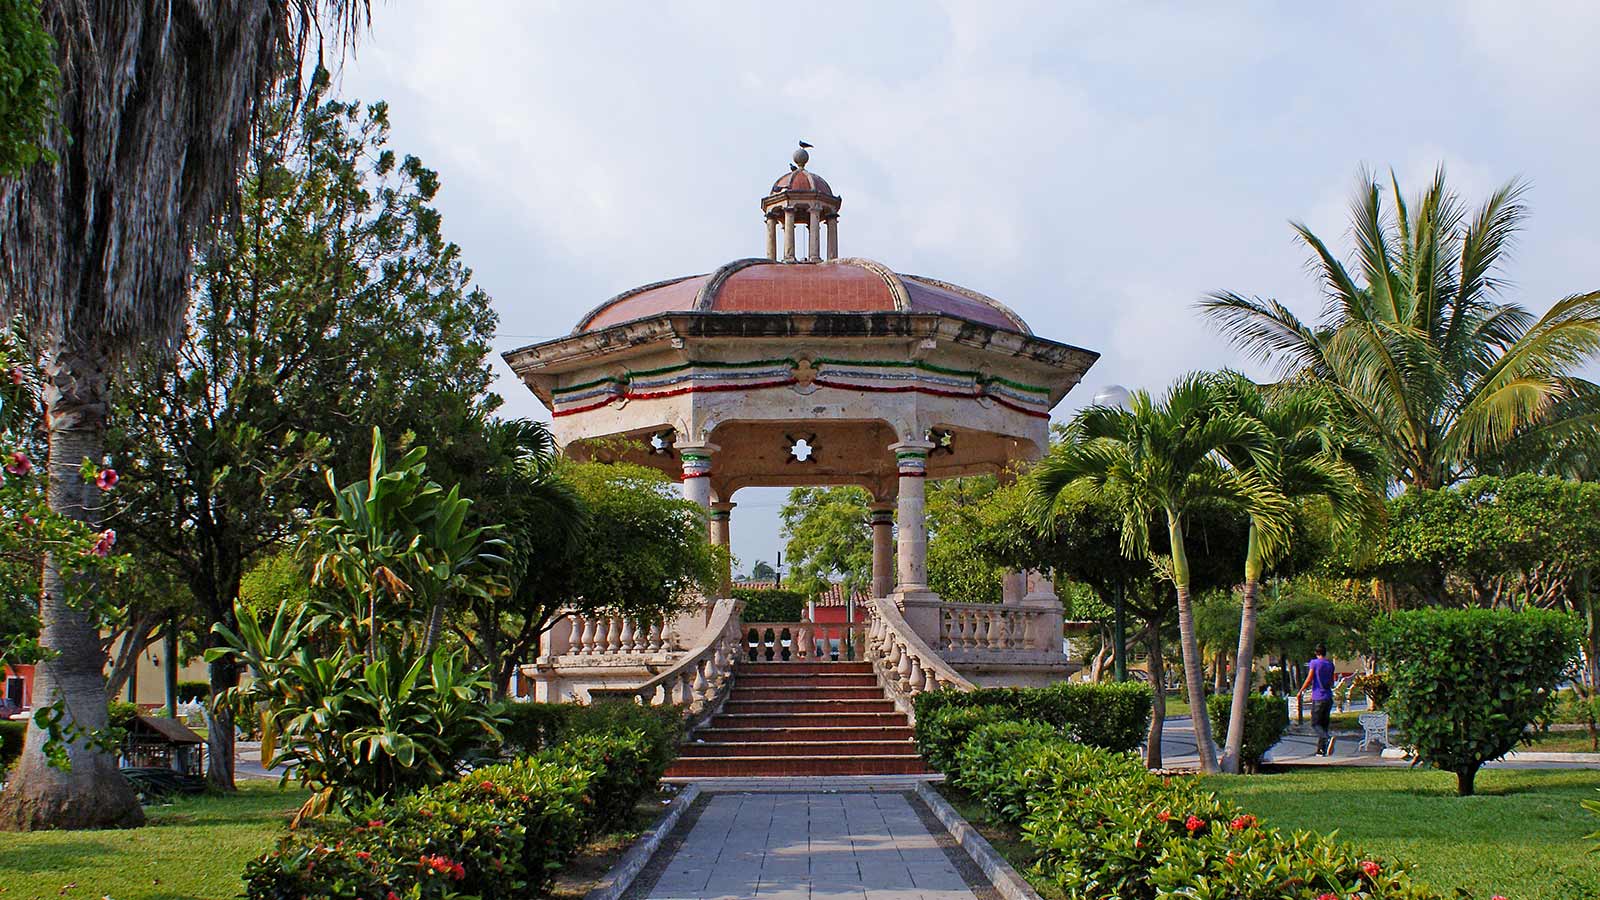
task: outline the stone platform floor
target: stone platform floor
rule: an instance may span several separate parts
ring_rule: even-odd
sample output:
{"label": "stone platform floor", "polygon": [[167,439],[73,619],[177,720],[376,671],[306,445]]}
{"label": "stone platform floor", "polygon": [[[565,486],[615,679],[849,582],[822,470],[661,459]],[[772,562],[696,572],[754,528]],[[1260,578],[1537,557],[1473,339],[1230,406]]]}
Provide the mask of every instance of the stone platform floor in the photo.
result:
{"label": "stone platform floor", "polygon": [[853,790],[796,792],[706,792],[700,797],[625,896],[634,900],[680,900],[684,898],[719,898],[725,900],[989,900],[998,896],[981,873],[916,796],[902,790],[862,787]]}

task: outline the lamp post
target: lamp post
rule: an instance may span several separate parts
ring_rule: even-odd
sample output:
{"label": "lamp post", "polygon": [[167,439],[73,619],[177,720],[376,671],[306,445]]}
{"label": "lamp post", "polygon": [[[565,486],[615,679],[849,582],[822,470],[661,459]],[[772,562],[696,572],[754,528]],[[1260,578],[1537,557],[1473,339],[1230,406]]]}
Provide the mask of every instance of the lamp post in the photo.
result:
{"label": "lamp post", "polygon": [[[1126,637],[1126,589],[1125,580],[1119,576],[1116,582],[1113,598],[1113,659],[1114,676],[1117,682],[1127,682]],[[1126,411],[1129,407],[1132,393],[1121,385],[1112,384],[1105,387],[1096,393],[1093,399],[1094,405],[1116,408]]]}

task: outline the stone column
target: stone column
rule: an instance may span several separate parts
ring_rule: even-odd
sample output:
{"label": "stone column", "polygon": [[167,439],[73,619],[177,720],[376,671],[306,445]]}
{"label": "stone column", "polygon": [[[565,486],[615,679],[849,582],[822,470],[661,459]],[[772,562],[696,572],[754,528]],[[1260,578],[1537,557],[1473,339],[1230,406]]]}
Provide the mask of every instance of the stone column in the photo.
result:
{"label": "stone column", "polygon": [[729,596],[732,585],[731,540],[730,529],[731,511],[737,504],[727,501],[717,501],[710,504],[710,543],[728,549],[729,555],[722,574],[722,582],[720,596]]}
{"label": "stone column", "polygon": [[922,593],[928,591],[926,559],[927,537],[925,510],[925,486],[927,459],[933,443],[921,440],[908,440],[891,445],[890,449],[895,453],[898,471],[898,491],[897,593]]}
{"label": "stone column", "polygon": [[872,541],[872,596],[877,597],[886,597],[894,590],[895,582],[893,537],[894,507],[892,503],[879,502],[872,504],[870,518]]}
{"label": "stone column", "polygon": [[769,216],[765,219],[766,231],[766,257],[770,260],[776,261],[777,257],[777,220]]}
{"label": "stone column", "polygon": [[1039,611],[1026,636],[1026,644],[1030,649],[1047,652],[1056,656],[1064,655],[1063,644],[1063,606],[1054,589],[1052,580],[1044,573],[1037,570],[1029,570],[1024,573],[1027,591],[1020,605]]}
{"label": "stone column", "polygon": [[682,470],[683,497],[693,501],[709,512],[711,505],[711,492],[710,477],[712,469],[712,454],[719,448],[713,444],[708,443],[699,445],[677,445],[675,449],[679,452]]}
{"label": "stone column", "polygon": [[826,231],[827,243],[826,258],[830,260],[838,259],[838,215],[832,215],[826,219]]}
{"label": "stone column", "polygon": [[822,245],[821,224],[821,210],[814,206],[809,210],[808,227],[808,238],[807,242],[808,250],[808,261],[820,261]]}
{"label": "stone column", "polygon": [[784,252],[783,261],[788,262],[796,261],[795,213],[793,208],[784,208]]}
{"label": "stone column", "polygon": [[1005,571],[1002,575],[1002,603],[1009,605],[1015,605],[1020,604],[1026,593],[1026,574],[1021,571]]}

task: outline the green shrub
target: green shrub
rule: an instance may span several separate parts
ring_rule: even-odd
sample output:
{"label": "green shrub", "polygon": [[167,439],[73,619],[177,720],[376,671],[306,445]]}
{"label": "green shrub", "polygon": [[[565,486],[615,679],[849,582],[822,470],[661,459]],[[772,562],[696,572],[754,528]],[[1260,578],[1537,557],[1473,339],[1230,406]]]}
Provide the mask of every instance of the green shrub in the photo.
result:
{"label": "green shrub", "polygon": [[[1251,694],[1247,700],[1244,727],[1244,739],[1241,754],[1241,762],[1245,770],[1252,773],[1258,771],[1261,760],[1269,749],[1281,740],[1289,725],[1288,698]],[[1208,697],[1207,707],[1214,734],[1220,739],[1225,737],[1231,713],[1232,696],[1224,694]]]}
{"label": "green shrub", "polygon": [[21,756],[28,722],[22,721],[0,720],[0,773],[4,772]]}
{"label": "green shrub", "polygon": [[1000,706],[961,707],[957,706],[946,706],[932,713],[918,717],[915,727],[915,737],[919,754],[935,769],[946,773],[954,766],[956,753],[974,729],[987,724],[1010,721],[1016,717],[1012,711]]}
{"label": "green shrub", "polygon": [[514,702],[505,705],[500,714],[508,722],[500,728],[503,737],[502,756],[533,753],[583,735],[636,731],[643,734],[649,746],[654,763],[662,772],[675,756],[685,728],[685,711],[679,706],[645,706],[622,702],[603,702],[594,704]]}
{"label": "green shrub", "polygon": [[108,705],[108,726],[115,729],[127,730],[132,724],[134,720],[140,713],[140,708],[134,703],[123,701],[111,701]]}
{"label": "green shrub", "polygon": [[538,894],[585,842],[622,824],[639,800],[656,786],[660,772],[652,742],[641,729],[583,734],[512,762],[480,768],[454,781],[429,787],[396,801],[373,804],[344,819],[319,822],[291,833],[275,850],[248,865],[245,875],[247,897],[259,900],[314,896],[346,900],[387,897],[390,891],[405,898],[518,898]]}
{"label": "green shrub", "polygon": [[177,682],[176,702],[208,701],[210,697],[211,691],[209,682],[201,680],[185,680]]}
{"label": "green shrub", "polygon": [[1008,822],[1020,823],[1023,839],[1037,854],[1032,873],[1065,897],[1145,900],[1178,896],[1207,900],[1312,900],[1326,895],[1394,900],[1438,900],[1441,895],[1413,883],[1406,867],[1365,856],[1328,838],[1309,834],[1285,835],[1260,825],[1254,818],[1202,789],[1195,779],[1163,777],[1146,771],[1136,756],[1074,744],[1040,725],[1011,722],[976,728],[958,754],[963,786]]}
{"label": "green shrub", "polygon": [[247,865],[245,876],[246,896],[255,900],[313,897],[347,900],[401,896],[414,900],[470,896],[488,899],[520,897],[541,890],[588,836],[584,826],[592,772],[544,760],[529,758],[476,771],[458,781],[426,789],[399,802],[369,807],[353,820],[322,822],[291,832],[275,850]]}
{"label": "green shrub", "polygon": [[1381,710],[1387,702],[1392,693],[1392,688],[1387,678],[1381,673],[1375,673],[1360,674],[1351,680],[1352,686],[1364,694],[1373,710]]}
{"label": "green shrub", "polygon": [[1017,719],[1047,723],[1081,743],[1117,752],[1132,750],[1140,746],[1146,738],[1154,695],[1149,686],[1141,683],[1108,683],[1102,684],[1065,682],[1042,688],[986,688],[965,692],[947,690],[921,693],[917,696],[915,710],[918,721],[949,707],[995,706],[1011,710]]}
{"label": "green shrub", "polygon": [[1472,795],[1475,775],[1484,762],[1500,758],[1526,739],[1528,726],[1541,721],[1549,713],[1555,687],[1567,671],[1578,645],[1578,625],[1572,617],[1552,611],[1464,610],[1428,609],[1396,613],[1378,622],[1372,637],[1374,649],[1386,660],[1393,693],[1386,710],[1420,760],[1457,775],[1458,794]]}
{"label": "green shrub", "polygon": [[746,622],[777,622],[781,623],[800,622],[808,597],[801,592],[779,588],[767,589],[736,588],[731,591],[732,596],[746,603],[740,618]]}

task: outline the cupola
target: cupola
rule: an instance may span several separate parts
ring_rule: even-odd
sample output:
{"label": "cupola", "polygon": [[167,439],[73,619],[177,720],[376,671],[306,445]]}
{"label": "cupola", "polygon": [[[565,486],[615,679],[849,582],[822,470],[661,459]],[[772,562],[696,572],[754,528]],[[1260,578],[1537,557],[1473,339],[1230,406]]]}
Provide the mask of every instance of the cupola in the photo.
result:
{"label": "cupola", "polygon": [[[837,220],[842,199],[833,193],[827,181],[805,168],[810,160],[809,145],[802,141],[793,155],[790,171],[776,180],[768,194],[760,203],[766,226],[766,256],[770,261],[801,262],[797,255],[796,226],[804,225],[807,235],[807,251],[803,262],[818,262],[824,260],[821,236],[826,227],[826,259],[831,260],[838,258]],[[778,234],[781,228],[783,236],[782,257],[779,256]]]}

